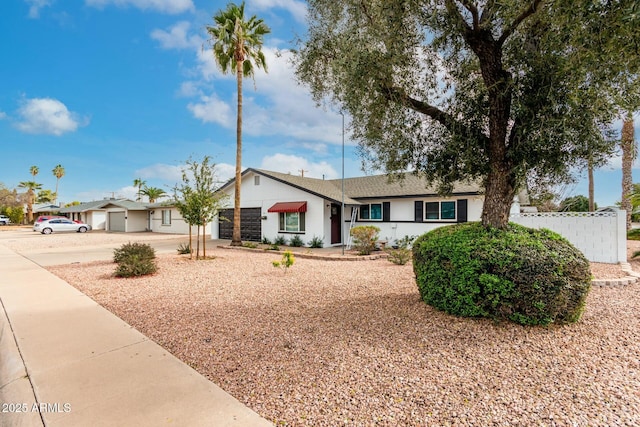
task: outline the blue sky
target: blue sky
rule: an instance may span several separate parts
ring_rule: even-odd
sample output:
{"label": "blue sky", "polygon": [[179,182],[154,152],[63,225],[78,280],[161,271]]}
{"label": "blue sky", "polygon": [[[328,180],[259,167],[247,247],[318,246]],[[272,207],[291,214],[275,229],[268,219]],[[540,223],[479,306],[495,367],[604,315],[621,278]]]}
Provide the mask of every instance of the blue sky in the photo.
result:
{"label": "blue sky", "polygon": [[[0,182],[12,189],[21,181],[33,180],[28,168],[36,164],[41,172],[34,178],[46,188],[55,189],[55,178],[51,171],[59,163],[67,170],[59,185],[60,202],[96,200],[112,196],[135,197],[134,178],[142,178],[150,185],[168,190],[180,180],[180,169],[186,159],[210,155],[217,165],[220,181],[232,177],[235,161],[235,75],[221,75],[208,49],[205,27],[218,10],[226,7],[227,0],[3,0],[0,9],[0,147]],[[246,0],[246,14],[261,16],[273,31],[264,41],[269,73],[257,72],[254,85],[250,79],[244,81],[243,167],[255,167],[308,176],[333,179],[341,176],[342,146],[342,116],[336,111],[317,109],[307,90],[295,82],[288,51],[295,36],[305,34],[305,1],[292,0]],[[596,172],[596,200],[600,206],[611,205],[620,198],[620,159],[615,157],[609,165]],[[363,175],[358,158],[347,134],[346,140],[345,173],[347,177]],[[587,193],[585,179],[566,190],[566,195]],[[640,183],[640,162],[633,171]]]}

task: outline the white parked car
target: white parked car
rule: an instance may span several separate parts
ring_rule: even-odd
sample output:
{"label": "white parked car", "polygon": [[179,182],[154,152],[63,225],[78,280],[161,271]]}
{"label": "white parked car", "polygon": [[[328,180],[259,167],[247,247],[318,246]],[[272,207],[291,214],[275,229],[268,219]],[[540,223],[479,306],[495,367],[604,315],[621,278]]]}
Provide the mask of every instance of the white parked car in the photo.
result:
{"label": "white parked car", "polygon": [[11,221],[8,217],[4,215],[0,215],[0,225],[7,225],[11,223]]}
{"label": "white parked car", "polygon": [[83,223],[77,223],[66,218],[52,218],[47,220],[35,223],[33,227],[33,231],[38,231],[44,234],[49,234],[53,232],[78,232],[83,233],[91,230],[91,226]]}

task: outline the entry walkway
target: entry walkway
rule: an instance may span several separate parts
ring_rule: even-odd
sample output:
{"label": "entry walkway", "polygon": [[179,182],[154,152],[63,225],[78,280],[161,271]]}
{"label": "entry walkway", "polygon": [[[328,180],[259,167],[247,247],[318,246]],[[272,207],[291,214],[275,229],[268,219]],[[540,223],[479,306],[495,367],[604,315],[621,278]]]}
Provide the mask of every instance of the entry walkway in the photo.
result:
{"label": "entry walkway", "polygon": [[62,280],[27,259],[0,245],[0,402],[0,426],[162,426],[272,426],[267,421],[126,323]]}

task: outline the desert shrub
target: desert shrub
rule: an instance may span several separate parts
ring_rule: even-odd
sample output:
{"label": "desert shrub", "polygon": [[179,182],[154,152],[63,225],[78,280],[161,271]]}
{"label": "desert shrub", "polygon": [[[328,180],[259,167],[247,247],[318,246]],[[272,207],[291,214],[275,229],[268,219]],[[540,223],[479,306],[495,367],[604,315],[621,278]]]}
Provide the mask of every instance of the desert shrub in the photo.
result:
{"label": "desert shrub", "polygon": [[630,240],[640,240],[640,228],[634,228],[636,229],[632,229],[627,232],[627,239]]}
{"label": "desert shrub", "polygon": [[193,251],[188,243],[182,243],[178,246],[177,251],[177,253],[180,254],[189,254]]}
{"label": "desert shrub", "polygon": [[114,250],[114,262],[118,264],[115,275],[119,277],[125,277],[140,276],[154,273],[158,270],[155,261],[155,251],[149,244],[133,243],[127,243]]}
{"label": "desert shrub", "polygon": [[404,265],[412,258],[412,254],[411,247],[417,236],[409,236],[407,235],[402,238],[397,240],[394,246],[390,248],[386,248],[385,251],[388,255],[388,260],[393,263],[399,265]]}
{"label": "desert shrub", "polygon": [[300,247],[304,246],[304,242],[300,236],[298,235],[294,235],[291,239],[289,243],[290,246],[295,247]]}
{"label": "desert shrub", "polygon": [[378,239],[379,228],[375,226],[356,226],[351,229],[350,232],[354,239],[354,249],[361,255],[367,255],[376,249],[376,243]]}
{"label": "desert shrub", "polygon": [[273,243],[265,250],[268,250],[279,251],[280,249],[279,245]]}
{"label": "desert shrub", "polygon": [[308,246],[311,248],[322,248],[323,246],[323,242],[322,238],[315,236],[308,242]]}
{"label": "desert shrub", "polygon": [[528,228],[515,224],[509,224],[505,229],[485,228],[479,223],[466,223],[436,229],[419,237],[413,245],[413,266],[419,291],[423,300],[434,307],[452,314],[470,317],[487,317],[497,319],[507,319],[526,325],[575,322],[580,318],[591,283],[589,263],[582,253],[558,234],[546,229],[538,230]]}
{"label": "desert shrub", "polygon": [[272,243],[270,239],[267,237],[263,237],[262,239],[262,243],[265,244],[270,245]]}
{"label": "desert shrub", "polygon": [[274,244],[277,245],[286,245],[287,243],[287,241],[286,237],[282,235],[278,235],[274,240]]}
{"label": "desert shrub", "polygon": [[258,244],[254,242],[243,242],[242,245],[244,247],[254,249],[258,247]]}
{"label": "desert shrub", "polygon": [[272,261],[272,265],[277,268],[282,268],[286,271],[293,265],[295,261],[295,257],[291,251],[284,251],[282,258],[280,261]]}

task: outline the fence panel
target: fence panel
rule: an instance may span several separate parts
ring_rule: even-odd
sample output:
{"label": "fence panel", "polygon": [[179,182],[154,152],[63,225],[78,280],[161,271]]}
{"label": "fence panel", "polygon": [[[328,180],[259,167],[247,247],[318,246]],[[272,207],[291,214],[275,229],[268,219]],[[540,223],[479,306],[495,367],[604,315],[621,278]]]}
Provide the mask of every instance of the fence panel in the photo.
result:
{"label": "fence panel", "polygon": [[588,260],[595,262],[614,263],[627,262],[626,239],[626,214],[624,210],[612,212],[548,212],[512,214],[509,221],[533,228],[546,228],[556,232],[563,236],[584,253]]}

